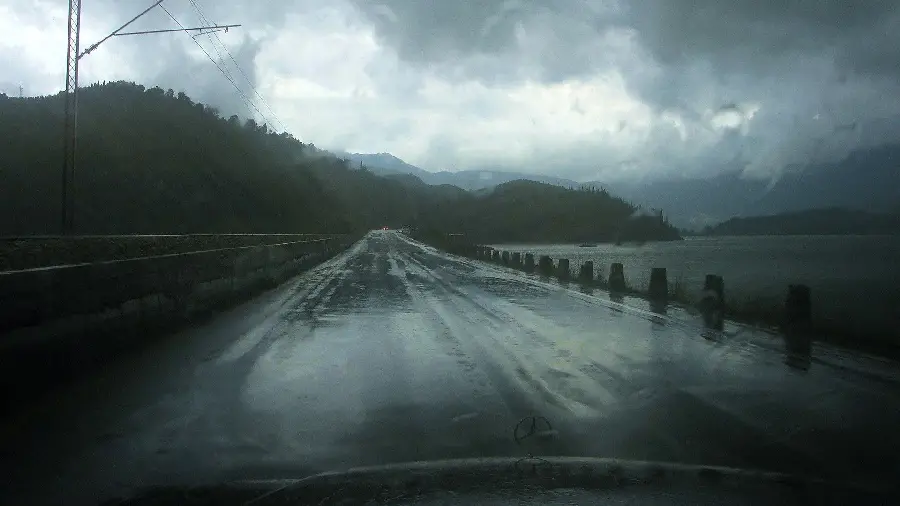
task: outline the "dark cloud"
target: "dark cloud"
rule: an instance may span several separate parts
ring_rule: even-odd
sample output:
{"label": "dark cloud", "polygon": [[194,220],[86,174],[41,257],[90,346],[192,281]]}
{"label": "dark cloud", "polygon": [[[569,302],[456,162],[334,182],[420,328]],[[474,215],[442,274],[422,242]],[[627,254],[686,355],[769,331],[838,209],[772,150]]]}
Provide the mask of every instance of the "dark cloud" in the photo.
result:
{"label": "dark cloud", "polygon": [[887,62],[892,56],[895,63],[900,55],[900,34],[895,30],[900,13],[894,0],[868,0],[861,2],[806,0],[785,1],[773,0],[736,0],[724,2],[715,0],[694,0],[689,3],[659,0],[629,3],[628,21],[641,33],[641,39],[662,63],[672,63],[699,58],[707,59],[723,70],[733,71],[750,66],[754,70],[765,66],[774,58],[801,58],[813,55],[833,59],[841,66],[852,68],[864,61],[869,71],[894,73],[898,70],[896,65],[879,65],[874,62]]}
{"label": "dark cloud", "polygon": [[357,7],[367,15],[383,40],[396,48],[401,58],[416,62],[431,62],[456,59],[463,55],[487,53],[492,54],[502,53],[515,43],[515,23],[536,13],[522,8],[522,2],[503,0],[485,0],[475,5],[465,2],[434,0],[400,0],[380,1],[354,0]]}
{"label": "dark cloud", "polygon": [[[168,0],[163,4],[185,25],[238,22],[244,26],[220,37],[249,78],[249,83],[210,36],[197,39],[250,99],[256,99],[252,87],[268,86],[286,97],[281,104],[300,136],[379,151],[408,148],[426,167],[464,168],[478,164],[585,179],[697,174],[738,167],[766,178],[787,166],[838,159],[852,149],[900,140],[900,16],[896,0],[839,1],[835,0],[478,0],[290,0],[282,1],[194,0],[206,16],[201,17],[190,0]],[[229,114],[255,115],[213,63],[182,33],[112,39],[85,60],[83,81],[123,79],[180,90]],[[28,91],[47,93],[59,89],[63,41],[54,40],[45,61],[22,57],[8,39],[0,48],[1,90],[16,94],[19,79]],[[83,46],[92,43],[151,4],[153,0],[94,0],[85,3]],[[64,30],[64,2],[38,0],[6,6],[27,26],[52,26],[58,39]],[[158,8],[129,29],[171,28],[176,25]],[[621,95],[585,92],[607,79],[624,83]],[[641,103],[622,118],[623,102]],[[567,88],[569,80],[588,84]]]}
{"label": "dark cloud", "polygon": [[862,2],[807,0],[743,0],[723,1],[715,0],[618,2],[599,0],[485,0],[477,2],[447,2],[440,0],[353,0],[354,4],[370,19],[382,40],[396,49],[401,58],[414,63],[451,63],[473,55],[491,55],[513,57],[511,63],[518,64],[514,56],[517,49],[527,45],[521,38],[543,37],[547,51],[541,57],[544,68],[557,70],[546,75],[552,79],[581,72],[586,65],[602,64],[610,56],[601,54],[586,58],[580,49],[593,47],[596,38],[613,29],[631,28],[637,33],[641,42],[662,65],[704,59],[726,70],[764,66],[774,58],[816,55],[831,58],[848,68],[873,72],[897,72],[900,53],[899,11],[895,0],[869,0]]}
{"label": "dark cloud", "polygon": [[604,40],[609,27],[605,26],[597,39],[601,21],[610,19],[614,12],[611,2],[508,0],[485,0],[477,2],[456,2],[437,0],[350,0],[373,25],[381,41],[396,50],[400,58],[415,65],[435,68],[443,77],[460,80],[475,78],[495,85],[532,79],[549,82],[590,73],[603,63],[621,62],[614,41]]}
{"label": "dark cloud", "polygon": [[[689,153],[695,171],[721,170],[721,164],[742,160],[750,174],[774,174],[787,165],[841,157],[854,148],[892,141],[900,113],[900,9],[896,0],[869,0],[862,2],[807,0],[694,0],[690,1],[650,0],[635,2],[544,1],[426,2],[411,0],[358,0],[359,8],[370,17],[382,41],[395,48],[399,56],[414,64],[490,83],[528,79],[554,82],[611,70],[622,74],[634,94],[661,113],[669,112],[689,123],[722,130],[722,138],[709,147],[710,154]],[[671,163],[680,158],[649,139],[649,152],[656,150]],[[669,131],[662,139],[680,144]],[[850,131],[841,125],[856,125]]]}
{"label": "dark cloud", "polygon": [[[248,28],[282,28],[289,13],[304,9],[315,4],[314,0],[245,1],[181,0],[176,1],[168,0],[161,4],[181,21],[199,21],[201,12],[206,19],[214,23],[244,24]],[[95,0],[83,6],[83,13],[96,19],[101,17],[106,21],[118,21],[108,27],[112,30],[153,4],[155,0]],[[157,8],[140,21],[135,22],[135,26],[168,20],[167,16]]]}

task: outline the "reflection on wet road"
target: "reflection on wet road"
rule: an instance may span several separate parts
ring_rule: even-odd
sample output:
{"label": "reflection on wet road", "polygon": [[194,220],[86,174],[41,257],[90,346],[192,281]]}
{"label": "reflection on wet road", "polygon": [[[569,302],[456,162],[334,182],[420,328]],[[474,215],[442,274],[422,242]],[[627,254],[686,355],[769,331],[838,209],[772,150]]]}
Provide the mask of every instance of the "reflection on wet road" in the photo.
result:
{"label": "reflection on wet road", "polygon": [[[10,484],[15,497],[28,502],[68,503],[123,493],[136,486],[247,478],[291,477],[360,465],[473,456],[560,455],[611,457],[749,467],[880,480],[900,470],[900,384],[887,365],[852,357],[853,368],[817,364],[805,372],[786,367],[781,353],[751,331],[716,340],[704,339],[699,329],[675,317],[658,315],[611,302],[605,293],[587,294],[502,268],[442,254],[393,232],[372,232],[349,251],[275,291],[163,341],[42,402],[4,426],[4,460],[14,464]],[[512,432],[520,418],[540,414],[553,422],[554,436],[514,441]]]}

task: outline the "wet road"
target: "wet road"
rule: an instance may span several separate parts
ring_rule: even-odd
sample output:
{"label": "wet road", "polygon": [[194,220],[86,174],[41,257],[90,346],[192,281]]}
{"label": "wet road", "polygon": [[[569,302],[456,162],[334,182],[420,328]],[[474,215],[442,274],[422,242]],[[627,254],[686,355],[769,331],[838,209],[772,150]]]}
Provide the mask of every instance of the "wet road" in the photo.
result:
{"label": "wet road", "polygon": [[[4,496],[14,503],[90,503],[143,486],[247,478],[291,477],[360,465],[474,456],[573,455],[725,465],[821,474],[857,480],[883,480],[900,472],[900,374],[893,363],[821,349],[807,372],[787,367],[776,341],[758,332],[732,325],[714,339],[705,339],[690,314],[673,308],[664,316],[611,301],[605,292],[588,293],[496,266],[445,255],[392,232],[373,232],[346,252],[280,288],[123,359],[93,376],[58,392],[3,424]],[[511,435],[519,419],[538,413],[554,424],[555,436],[516,443]]]}

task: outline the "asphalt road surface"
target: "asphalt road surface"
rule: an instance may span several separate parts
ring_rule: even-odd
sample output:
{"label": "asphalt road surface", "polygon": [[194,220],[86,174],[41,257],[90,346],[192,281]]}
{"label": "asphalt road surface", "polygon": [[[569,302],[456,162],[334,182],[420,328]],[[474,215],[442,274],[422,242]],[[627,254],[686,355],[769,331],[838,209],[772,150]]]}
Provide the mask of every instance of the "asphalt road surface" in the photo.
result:
{"label": "asphalt road surface", "polygon": [[[887,481],[900,471],[900,376],[895,363],[817,348],[807,371],[787,366],[777,338],[730,323],[723,334],[705,334],[690,312],[671,307],[665,315],[651,313],[639,300],[615,302],[605,292],[589,292],[497,266],[446,255],[393,232],[373,232],[343,254],[275,290],[122,359],[92,376],[58,391],[2,424],[3,485],[0,501],[9,504],[94,504],[140,487],[236,479],[296,477],[353,466],[462,457],[536,455],[586,456],[723,465],[815,474],[856,481]],[[553,429],[517,444],[512,435],[518,420],[535,414],[550,420]]]}

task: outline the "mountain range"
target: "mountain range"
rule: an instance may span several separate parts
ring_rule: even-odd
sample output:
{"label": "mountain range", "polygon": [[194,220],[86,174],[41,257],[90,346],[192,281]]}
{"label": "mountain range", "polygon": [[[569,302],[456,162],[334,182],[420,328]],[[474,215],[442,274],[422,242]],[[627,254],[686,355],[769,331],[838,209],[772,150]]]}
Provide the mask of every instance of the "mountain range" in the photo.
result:
{"label": "mountain range", "polygon": [[[353,164],[250,119],[220,116],[217,110],[173,90],[120,81],[80,88],[78,159],[73,195],[76,234],[195,233],[359,233],[379,227],[412,228],[431,237],[464,236],[469,242],[573,242],[679,240],[681,234],[660,214],[649,214],[600,189],[570,189],[534,181],[512,181],[492,187],[490,191],[473,192],[448,184],[427,184],[411,173],[377,174]],[[57,137],[62,121],[64,95],[16,98],[0,94],[0,136],[10,148],[0,150],[0,235],[8,238],[59,233],[62,189],[59,176],[62,145]],[[416,172],[415,167],[398,165],[402,170]]]}
{"label": "mountain range", "polygon": [[410,164],[389,153],[366,154],[339,152],[336,155],[349,161],[357,166],[361,165],[378,175],[409,174],[416,176],[426,184],[435,185],[449,184],[470,191],[477,191],[487,189],[516,180],[527,180],[569,188],[580,188],[582,184],[565,178],[516,172],[487,169],[477,170],[449,171],[431,172]]}
{"label": "mountain range", "polygon": [[642,207],[663,209],[671,221],[679,227],[698,229],[736,217],[767,215],[805,210],[838,207],[876,213],[897,212],[900,206],[900,143],[853,151],[840,162],[791,168],[775,181],[743,178],[739,170],[727,171],[709,178],[677,178],[644,182],[578,182],[564,178],[498,170],[478,170],[430,172],[410,164],[388,153],[370,154],[338,153],[339,156],[380,175],[411,174],[428,184],[448,184],[472,191],[484,190],[514,180],[530,180],[570,188],[586,186],[606,188],[613,194]]}
{"label": "mountain range", "polygon": [[784,213],[768,216],[759,216],[740,218],[733,218],[704,230],[704,234],[733,236],[738,235],[900,235],[900,214],[879,214],[862,211],[839,208],[819,209]]}

